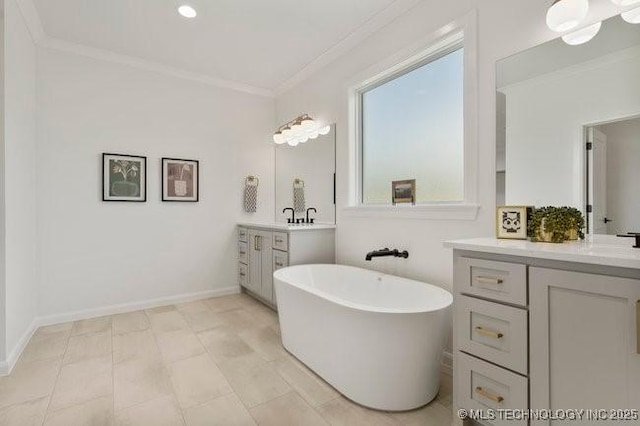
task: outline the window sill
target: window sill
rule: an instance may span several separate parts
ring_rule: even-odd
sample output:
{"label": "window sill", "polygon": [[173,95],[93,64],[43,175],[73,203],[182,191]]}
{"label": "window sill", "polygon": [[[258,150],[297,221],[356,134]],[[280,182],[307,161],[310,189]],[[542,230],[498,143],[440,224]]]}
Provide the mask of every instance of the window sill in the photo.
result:
{"label": "window sill", "polygon": [[472,221],[476,219],[480,206],[476,204],[461,203],[461,204],[408,205],[398,205],[394,206],[390,205],[362,205],[350,206],[342,209],[342,214],[346,217],[377,218],[404,219],[429,220],[443,220],[466,221]]}

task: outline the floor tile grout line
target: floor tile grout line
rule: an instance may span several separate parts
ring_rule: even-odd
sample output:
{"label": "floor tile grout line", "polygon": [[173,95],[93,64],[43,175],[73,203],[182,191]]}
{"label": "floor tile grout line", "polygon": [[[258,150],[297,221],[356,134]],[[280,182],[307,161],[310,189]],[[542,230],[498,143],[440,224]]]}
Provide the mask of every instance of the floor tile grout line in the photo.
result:
{"label": "floor tile grout line", "polygon": [[[170,383],[171,389],[171,394],[178,409],[184,425],[187,425],[183,407],[181,405],[172,380],[170,372],[168,368],[168,363],[163,359],[158,340],[158,337],[155,330],[153,328],[151,323],[151,319],[148,312],[145,311],[146,316],[148,317],[149,325],[152,334],[157,348],[160,356],[160,361]],[[176,307],[174,303],[173,305],[166,305],[169,306],[173,306],[187,324],[188,328],[190,326],[182,314]]]}
{"label": "floor tile grout line", "polygon": [[53,399],[53,396],[58,385],[58,381],[59,381],[62,369],[64,366],[64,361],[69,348],[70,341],[72,336],[73,328],[76,322],[73,320],[71,329],[68,336],[67,341],[64,352],[61,358],[60,363],[54,384],[51,391],[43,419],[41,425],[45,424],[49,416],[50,412],[51,403]]}

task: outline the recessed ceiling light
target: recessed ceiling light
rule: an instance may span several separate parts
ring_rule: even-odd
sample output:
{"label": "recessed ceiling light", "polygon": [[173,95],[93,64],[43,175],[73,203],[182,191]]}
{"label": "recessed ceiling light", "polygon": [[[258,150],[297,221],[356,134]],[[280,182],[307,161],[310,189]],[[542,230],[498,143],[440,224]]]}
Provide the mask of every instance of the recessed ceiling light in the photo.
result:
{"label": "recessed ceiling light", "polygon": [[188,5],[181,5],[178,9],[179,14],[186,18],[194,18],[198,15],[197,14],[196,10],[192,7]]}

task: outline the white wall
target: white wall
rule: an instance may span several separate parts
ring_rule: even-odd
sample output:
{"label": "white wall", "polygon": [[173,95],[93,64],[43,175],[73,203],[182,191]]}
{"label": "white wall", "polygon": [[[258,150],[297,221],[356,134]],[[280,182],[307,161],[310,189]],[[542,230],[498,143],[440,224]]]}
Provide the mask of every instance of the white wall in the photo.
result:
{"label": "white wall", "polygon": [[[279,123],[302,111],[308,112],[322,121],[337,123],[338,228],[337,233],[337,256],[340,263],[371,267],[433,283],[451,289],[452,273],[452,252],[442,247],[442,242],[449,239],[494,235],[495,206],[495,62],[499,59],[556,37],[545,25],[544,17],[549,4],[524,0],[497,0],[493,1],[467,0],[448,2],[424,0],[411,10],[377,32],[339,59],[320,69],[307,79],[278,97],[277,106]],[[478,128],[479,157],[478,198],[481,208],[476,221],[432,220],[413,220],[386,218],[358,218],[346,216],[342,210],[349,202],[349,184],[348,121],[348,103],[347,88],[353,83],[352,79],[375,64],[379,63],[473,10],[478,10],[478,79],[479,83]],[[409,250],[411,256],[408,260],[386,259],[366,264],[364,257],[368,250],[390,246]],[[615,8],[605,1],[592,5],[588,21],[613,15]]]}
{"label": "white wall", "polygon": [[506,203],[513,205],[571,205],[580,209],[584,208],[585,173],[584,168],[585,149],[584,126],[640,114],[640,48],[636,47],[595,61],[572,67],[566,70],[544,75],[503,89],[507,99],[506,188]]}
{"label": "white wall", "polygon": [[[241,198],[244,176],[252,173],[261,177],[259,220],[273,220],[273,150],[270,140],[274,125],[274,99],[244,94],[60,51],[40,49],[38,59],[38,186],[41,260],[39,309],[41,317],[190,293],[228,288],[237,285],[235,230],[236,221],[249,215],[241,214]],[[101,202],[101,156],[103,152],[147,155],[147,203]],[[160,159],[164,156],[200,160],[200,203],[161,203],[160,198]]]}
{"label": "white wall", "polygon": [[638,183],[640,175],[640,117],[635,119],[604,125],[597,128],[607,135],[607,216],[614,221],[607,226],[610,234],[633,232],[640,232],[640,197],[638,197]]}
{"label": "white wall", "polygon": [[5,233],[6,265],[5,280],[7,329],[6,334],[7,357],[11,357],[20,340],[29,329],[37,314],[37,273],[36,179],[36,49],[14,0],[7,0],[5,6],[5,167]]}

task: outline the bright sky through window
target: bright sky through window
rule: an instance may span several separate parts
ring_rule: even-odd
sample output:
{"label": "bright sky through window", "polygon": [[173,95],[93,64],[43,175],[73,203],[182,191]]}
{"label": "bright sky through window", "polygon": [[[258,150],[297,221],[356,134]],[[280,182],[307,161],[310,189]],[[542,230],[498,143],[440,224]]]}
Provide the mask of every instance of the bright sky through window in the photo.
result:
{"label": "bright sky through window", "polygon": [[464,169],[463,76],[463,49],[461,48],[374,88],[362,93],[362,192],[364,204],[389,204],[391,200],[391,182],[395,180],[416,179],[416,202],[421,203],[458,202],[464,199]]}

